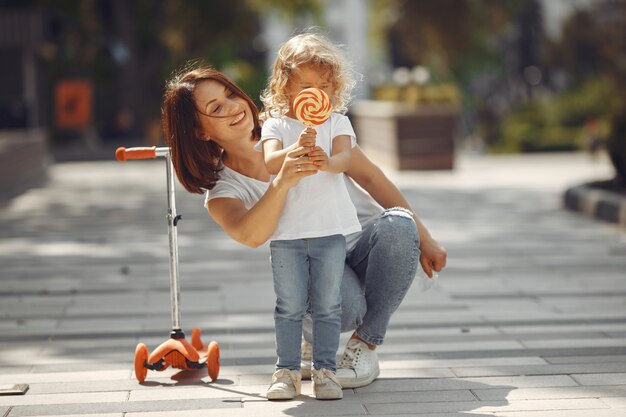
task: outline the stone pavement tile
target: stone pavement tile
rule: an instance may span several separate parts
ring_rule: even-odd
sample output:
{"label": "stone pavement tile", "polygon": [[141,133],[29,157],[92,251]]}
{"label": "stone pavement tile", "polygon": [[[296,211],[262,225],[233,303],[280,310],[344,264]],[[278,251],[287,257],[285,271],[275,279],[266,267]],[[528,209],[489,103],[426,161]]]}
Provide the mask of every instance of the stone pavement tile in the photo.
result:
{"label": "stone pavement tile", "polygon": [[626,331],[626,323],[601,323],[597,324],[589,323],[571,324],[549,325],[515,326],[499,326],[498,328],[502,333],[514,335],[535,334],[553,334],[558,335],[562,333],[581,332],[597,333],[601,332],[606,333],[613,331]]}
{"label": "stone pavement tile", "polygon": [[[161,373],[153,372],[149,372],[146,380],[143,384],[139,384],[134,378],[90,381],[86,383],[82,381],[60,381],[48,383],[34,383],[30,384],[29,394],[51,394],[55,393],[94,392],[127,391],[147,390],[158,391],[165,389],[178,388],[207,388],[218,389],[223,386],[228,387],[236,386],[236,382],[222,377],[221,371],[219,380],[212,382],[208,376],[204,372],[196,374],[186,371],[186,373],[168,370]],[[163,374],[173,374],[170,376],[163,377]]]}
{"label": "stone pavement tile", "polygon": [[587,356],[596,354],[600,356],[613,355],[618,355],[626,353],[626,346],[612,346],[608,347],[572,347],[564,348],[542,349],[509,350],[505,351],[497,350],[473,351],[467,352],[463,351],[441,352],[435,352],[436,356],[442,359],[467,358],[478,358],[520,356],[529,356],[529,355],[542,357],[547,356],[571,356],[576,355]]}
{"label": "stone pavement tile", "polygon": [[202,387],[167,387],[167,389],[155,389],[151,390],[145,389],[131,391],[127,401],[148,401],[171,400],[204,399],[207,398],[228,398],[255,397],[253,393],[248,392],[242,387],[234,385],[211,385],[213,384]]}
{"label": "stone pavement tile", "polygon": [[347,397],[341,400],[333,401],[320,401],[310,397],[302,395],[293,401],[279,402],[270,402],[266,400],[246,400],[243,407],[249,414],[256,416],[257,412],[262,413],[274,413],[273,416],[284,415],[315,416],[332,416],[355,415],[362,415],[366,414],[360,401],[356,401]]}
{"label": "stone pavement tile", "polygon": [[472,391],[481,401],[500,400],[504,398],[510,400],[526,400],[549,399],[583,398],[618,397],[622,397],[626,395],[626,386],[603,386],[585,387],[577,386],[575,387],[555,387],[533,388],[521,388],[512,390],[494,389],[473,389]]}
{"label": "stone pavement tile", "polygon": [[605,403],[612,408],[622,408],[622,409],[626,408],[626,396],[621,396],[623,397],[605,398],[599,398]]}
{"label": "stone pavement tile", "polygon": [[123,413],[145,411],[159,411],[192,410],[202,408],[209,409],[213,408],[220,409],[241,407],[241,402],[237,400],[232,401],[215,399],[194,399],[183,401],[155,401],[117,402],[82,404],[35,405],[14,406],[7,417],[40,416],[55,416],[61,414],[74,414],[83,415],[109,413]]}
{"label": "stone pavement tile", "polygon": [[15,396],[0,396],[0,405],[20,406],[27,405],[43,405],[83,403],[87,404],[92,403],[123,402],[127,400],[128,396],[128,392],[124,391],[117,391],[105,393],[100,392],[96,393],[89,393],[81,392],[61,394],[33,394],[27,391],[27,395]]}
{"label": "stone pavement tile", "polygon": [[573,340],[569,339],[539,340],[520,340],[523,345],[529,348],[555,348],[576,346],[577,347],[590,347],[595,348],[595,347],[618,346],[626,346],[626,338],[612,338],[604,337],[606,338],[590,339],[577,339]]}
{"label": "stone pavement tile", "polygon": [[581,385],[587,386],[602,385],[626,385],[626,373],[615,373],[611,374],[576,374],[570,375]]}
{"label": "stone pavement tile", "polygon": [[268,386],[271,381],[272,371],[270,373],[258,374],[247,374],[239,376],[240,385],[244,386],[255,385],[264,385]]}
{"label": "stone pavement tile", "polygon": [[446,368],[430,368],[426,369],[412,368],[407,369],[382,369],[380,376],[382,378],[392,378],[396,379],[401,378],[452,378],[457,377],[453,372]]}
{"label": "stone pavement tile", "polygon": [[393,344],[385,345],[383,349],[386,354],[394,353],[415,352],[425,352],[468,351],[508,350],[522,349],[525,347],[517,341],[513,340],[496,340],[494,341],[475,341],[444,343],[416,343],[409,345],[397,345]]}
{"label": "stone pavement tile", "polygon": [[376,414],[396,414],[407,413],[425,414],[430,413],[474,411],[480,412],[523,411],[535,410],[540,411],[553,410],[588,409],[596,409],[609,408],[598,399],[569,399],[567,400],[538,400],[516,401],[463,402],[443,402],[421,403],[386,403],[380,404],[366,403],[365,407],[369,413]]}
{"label": "stone pavement tile", "polygon": [[[477,399],[470,390],[443,390],[439,391],[414,391],[404,392],[366,393],[363,394],[357,393],[356,398],[364,403],[390,403],[413,402],[464,402],[477,401]],[[505,396],[501,396],[500,400],[504,400]]]}
{"label": "stone pavement tile", "polygon": [[605,372],[605,373],[626,372],[626,363],[622,362],[621,363],[579,364],[555,365],[532,365],[510,366],[471,367],[459,368],[453,368],[452,370],[456,376],[461,377],[493,376],[514,375],[550,375],[587,373],[591,374]]}
{"label": "stone pavement tile", "polygon": [[[32,366],[14,366],[12,363],[6,364],[3,359],[0,363],[0,375],[21,374],[26,374],[32,371]],[[3,355],[4,353],[6,351],[3,351]]]}
{"label": "stone pavement tile", "polygon": [[548,357],[543,358],[548,362],[554,364],[560,364],[583,363],[600,363],[607,362],[622,363],[626,362],[626,355],[599,355],[597,356],[580,356]]}
{"label": "stone pavement tile", "polygon": [[[99,413],[95,414],[91,413],[93,414],[89,414],[89,417],[124,417],[124,413]],[[55,414],[54,417],[85,417],[85,415],[83,414],[65,414],[59,415]],[[36,415],[34,416],[30,416],[33,417],[39,417],[43,415]]]}
{"label": "stone pavement tile", "polygon": [[[479,326],[468,328],[461,330],[458,326],[452,327],[436,327],[430,326],[426,327],[414,328],[399,327],[395,325],[395,315],[391,323],[392,325],[389,329],[386,334],[385,340],[393,341],[400,340],[417,338],[419,339],[427,337],[446,336],[472,335],[477,336],[493,336],[502,334],[500,330],[494,326]],[[417,311],[412,311],[412,314],[422,314]],[[402,311],[408,310],[403,304]]]}
{"label": "stone pavement tile", "polygon": [[381,359],[379,364],[381,369],[389,370],[394,369],[419,368],[423,369],[432,368],[447,368],[476,367],[483,366],[494,367],[508,365],[543,365],[548,364],[544,359],[537,357],[509,357],[505,358],[482,358],[460,359],[417,360],[399,360]]}
{"label": "stone pavement tile", "polygon": [[90,381],[113,380],[127,379],[130,378],[132,371],[128,369],[126,370],[110,370],[101,371],[95,370],[88,372],[62,372],[35,374],[0,375],[0,384],[11,383],[18,379],[24,383],[62,382],[75,381]]}
{"label": "stone pavement tile", "polygon": [[383,392],[423,391],[440,390],[487,389],[495,388],[510,389],[526,387],[548,387],[577,386],[576,382],[568,376],[564,375],[558,375],[554,376],[525,376],[503,377],[467,378],[423,379],[378,379],[369,386],[355,389],[358,394],[366,393]]}
{"label": "stone pavement tile", "polygon": [[[275,370],[275,359],[270,363],[262,365],[233,365],[225,366],[220,369],[220,377],[229,377],[243,375],[258,375],[271,376]],[[222,361],[221,357],[219,361]]]}
{"label": "stone pavement tile", "polygon": [[[552,410],[530,411],[514,411],[497,412],[492,416],[499,417],[624,417],[624,410],[606,409],[594,409],[592,410]],[[441,417],[438,414],[437,417]]]}
{"label": "stone pavement tile", "polygon": [[[250,417],[250,411],[240,408],[230,408],[228,409],[203,409],[180,411],[172,411],[162,412],[158,411],[154,412],[133,412],[125,413],[123,417]],[[254,413],[255,417],[276,417],[276,413],[266,413],[262,411]]]}

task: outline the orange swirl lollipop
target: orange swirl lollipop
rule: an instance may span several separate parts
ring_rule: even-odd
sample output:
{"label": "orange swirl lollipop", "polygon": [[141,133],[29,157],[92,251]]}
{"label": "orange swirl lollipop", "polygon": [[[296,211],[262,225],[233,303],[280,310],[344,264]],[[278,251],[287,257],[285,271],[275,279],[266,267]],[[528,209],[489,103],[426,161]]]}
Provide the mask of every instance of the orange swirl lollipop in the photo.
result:
{"label": "orange swirl lollipop", "polygon": [[296,117],[306,125],[311,126],[320,125],[326,121],[330,116],[332,112],[332,104],[330,99],[326,93],[322,90],[317,88],[306,88],[297,94],[294,100],[293,109]]}

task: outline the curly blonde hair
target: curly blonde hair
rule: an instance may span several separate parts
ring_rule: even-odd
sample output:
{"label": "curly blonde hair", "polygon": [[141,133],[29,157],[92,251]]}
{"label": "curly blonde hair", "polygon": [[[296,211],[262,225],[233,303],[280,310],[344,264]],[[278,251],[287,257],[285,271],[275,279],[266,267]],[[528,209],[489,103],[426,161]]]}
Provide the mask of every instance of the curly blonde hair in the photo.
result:
{"label": "curly blonde hair", "polygon": [[275,59],[272,72],[267,86],[263,91],[260,98],[264,106],[261,115],[262,120],[284,114],[289,111],[289,100],[286,91],[290,78],[298,68],[308,65],[319,67],[329,72],[329,77],[333,84],[334,93],[331,99],[333,103],[333,111],[339,113],[345,113],[352,98],[352,92],[356,83],[353,70],[339,48],[323,36],[315,33],[304,33],[293,37],[283,44],[279,50]]}

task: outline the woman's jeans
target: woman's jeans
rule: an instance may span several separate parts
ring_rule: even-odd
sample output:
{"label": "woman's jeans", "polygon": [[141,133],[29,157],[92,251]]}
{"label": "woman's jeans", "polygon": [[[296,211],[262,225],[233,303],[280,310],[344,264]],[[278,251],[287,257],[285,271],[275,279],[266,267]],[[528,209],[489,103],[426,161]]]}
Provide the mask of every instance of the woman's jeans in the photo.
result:
{"label": "woman's jeans", "polygon": [[[384,211],[376,221],[363,229],[360,239],[346,258],[344,274],[341,285],[342,310],[341,319],[341,332],[356,330],[357,335],[368,343],[379,345],[383,342],[390,319],[404,298],[414,279],[417,269],[419,257],[419,239],[416,225],[408,211],[401,208],[392,208]],[[311,340],[309,315],[304,319],[303,332],[306,341]]]}
{"label": "woman's jeans", "polygon": [[312,324],[313,368],[336,370],[336,353],[338,348],[341,325],[341,293],[340,289],[346,255],[346,242],[343,234],[325,237],[293,240],[282,240],[272,241],[270,245],[275,294],[277,298],[274,316],[276,332],[277,356],[277,368],[300,369],[302,321],[307,309],[307,301],[310,301]]}

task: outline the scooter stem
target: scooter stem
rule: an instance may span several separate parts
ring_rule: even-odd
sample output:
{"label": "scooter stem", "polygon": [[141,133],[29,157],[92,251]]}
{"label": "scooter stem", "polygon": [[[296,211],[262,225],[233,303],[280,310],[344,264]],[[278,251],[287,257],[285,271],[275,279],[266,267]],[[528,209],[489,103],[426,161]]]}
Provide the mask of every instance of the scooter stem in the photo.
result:
{"label": "scooter stem", "polygon": [[179,333],[181,329],[181,315],[179,307],[180,289],[178,279],[178,262],[177,223],[183,217],[176,214],[175,193],[175,185],[171,157],[169,149],[165,148],[169,152],[164,152],[157,147],[157,151],[161,151],[166,158],[168,209],[167,217],[170,255],[169,260],[171,309],[171,316],[173,333]]}

